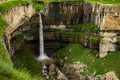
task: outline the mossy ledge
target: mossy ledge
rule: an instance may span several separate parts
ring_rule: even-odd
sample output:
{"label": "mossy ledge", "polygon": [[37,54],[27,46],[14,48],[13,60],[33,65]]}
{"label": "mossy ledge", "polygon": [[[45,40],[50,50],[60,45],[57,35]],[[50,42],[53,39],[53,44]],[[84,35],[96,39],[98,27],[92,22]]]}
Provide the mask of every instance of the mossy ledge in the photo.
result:
{"label": "mossy ledge", "polygon": [[67,56],[69,58],[64,62],[67,63],[72,63],[76,61],[79,61],[84,64],[87,65],[88,69],[88,72],[81,73],[83,74],[95,73],[93,72],[97,73],[94,75],[100,75],[100,74],[102,75],[106,73],[107,72],[111,71],[115,71],[115,72],[120,79],[120,73],[119,66],[120,68],[119,64],[120,60],[119,58],[120,58],[119,52],[120,54],[120,51],[113,52],[105,58],[101,59],[97,58],[96,55],[98,52],[96,51],[94,51],[90,49],[84,47],[79,44],[69,44],[68,46],[56,52],[57,54],[57,59],[61,58],[62,59]]}

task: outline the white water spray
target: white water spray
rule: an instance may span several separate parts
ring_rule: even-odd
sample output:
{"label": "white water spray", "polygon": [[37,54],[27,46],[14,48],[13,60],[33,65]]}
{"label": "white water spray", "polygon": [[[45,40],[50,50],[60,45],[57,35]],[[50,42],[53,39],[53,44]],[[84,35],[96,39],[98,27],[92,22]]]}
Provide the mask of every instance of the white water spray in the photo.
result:
{"label": "white water spray", "polygon": [[39,55],[37,59],[38,61],[42,61],[48,59],[46,60],[51,59],[45,54],[44,50],[44,46],[43,35],[43,30],[42,17],[40,11],[39,14]]}

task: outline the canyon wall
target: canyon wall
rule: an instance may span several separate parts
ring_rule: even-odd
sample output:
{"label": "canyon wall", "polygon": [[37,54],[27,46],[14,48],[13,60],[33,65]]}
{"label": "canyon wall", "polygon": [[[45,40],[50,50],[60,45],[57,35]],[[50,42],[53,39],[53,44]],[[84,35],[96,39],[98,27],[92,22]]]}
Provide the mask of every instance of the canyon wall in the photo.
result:
{"label": "canyon wall", "polygon": [[[48,2],[44,3],[47,9],[42,13],[43,23],[45,27],[43,28],[56,29],[64,29],[72,27],[69,25],[76,24],[84,23],[86,24],[91,23],[95,23],[99,28],[99,34],[102,38],[103,37],[99,44],[98,43],[98,41],[96,45],[98,46],[99,45],[99,57],[105,57],[108,53],[110,51],[115,51],[116,49],[116,43],[118,39],[118,36],[120,28],[120,6],[116,5],[102,4],[98,3],[80,2],[64,2],[56,3],[58,2],[46,3]],[[13,8],[7,12],[3,13],[3,15],[5,18],[9,25],[5,30],[5,33],[8,39],[8,44],[10,40],[10,39],[16,35],[21,33],[21,31],[23,31],[27,29],[29,30],[31,24],[32,25],[35,27],[35,26],[39,26],[38,20],[39,20],[38,14],[35,14],[36,12],[32,5],[20,5],[14,8]],[[72,36],[71,40],[69,35],[66,36],[68,36],[67,40],[64,36],[64,34],[62,34],[62,37],[60,34],[59,38],[62,38],[63,41],[74,42],[79,42],[81,45],[83,42],[84,46],[85,46],[87,42],[87,46],[91,46],[92,45],[90,40],[86,41],[88,39],[79,38],[79,40],[73,37]],[[45,35],[48,36],[45,38],[50,38],[51,34],[52,34],[51,40],[53,38],[58,39],[54,37],[57,36],[56,32],[53,33],[55,34],[51,33],[50,32],[49,37],[47,32]],[[30,23],[27,25],[23,25],[25,23]],[[37,30],[38,28],[39,27],[34,28]],[[20,26],[22,25],[25,27],[22,27]],[[19,27],[21,29],[16,29]],[[31,21],[28,20],[30,19]],[[29,26],[27,27],[24,26]],[[79,41],[82,40],[84,41]],[[10,46],[9,44],[8,46]],[[32,17],[34,18],[31,18]]]}
{"label": "canyon wall", "polygon": [[6,45],[10,53],[11,53],[10,50],[10,42],[9,42],[11,38],[11,33],[15,30],[20,26],[25,23],[29,21],[29,20],[33,15],[34,13],[35,15],[36,11],[33,7],[32,4],[27,4],[29,5],[21,5],[14,7],[11,9],[3,13],[2,14],[5,20],[7,21],[8,25],[5,30],[5,35],[7,38],[6,43],[9,45]]}
{"label": "canyon wall", "polygon": [[99,50],[99,57],[105,57],[108,53],[110,51],[115,51],[116,49],[116,44],[115,44],[117,41],[118,36],[120,28],[120,6],[118,5],[107,4],[93,3],[85,2],[83,5],[83,12],[84,10],[83,14],[84,12],[83,22],[87,24],[88,23],[94,23],[98,25],[100,30],[100,36],[104,37],[103,38],[100,43]]}
{"label": "canyon wall", "polygon": [[5,32],[9,39],[10,39],[11,35],[11,33],[15,30],[20,26],[23,24],[28,22],[29,20],[33,15],[34,14],[36,13],[35,9],[33,8],[32,4],[28,5],[21,5],[13,8],[6,12],[5,12],[2,14],[6,21],[7,21],[8,25],[6,29],[5,28]]}
{"label": "canyon wall", "polygon": [[86,23],[94,23],[98,25],[101,31],[102,30],[120,30],[120,6],[118,5],[106,4],[94,3],[84,2],[83,7],[83,12],[84,10],[83,15],[84,13],[83,22]]}
{"label": "canyon wall", "polygon": [[45,6],[47,6],[47,10],[44,12],[47,13],[47,19],[45,21],[47,22],[44,24],[52,25],[56,25],[65,24],[63,25],[77,24],[82,23],[83,17],[82,12],[83,14],[83,3],[81,2],[58,2],[60,3],[56,2],[53,2],[49,3],[45,3]]}

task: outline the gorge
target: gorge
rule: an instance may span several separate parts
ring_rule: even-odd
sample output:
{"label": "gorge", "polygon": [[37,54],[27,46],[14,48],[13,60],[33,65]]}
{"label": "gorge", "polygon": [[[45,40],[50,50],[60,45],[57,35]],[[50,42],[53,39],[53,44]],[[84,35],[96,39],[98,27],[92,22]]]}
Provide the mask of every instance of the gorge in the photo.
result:
{"label": "gorge", "polygon": [[[87,80],[85,79],[92,80],[119,80],[120,76],[119,67],[120,67],[119,62],[120,54],[119,56],[120,50],[120,31],[119,33],[120,27],[120,5],[99,3],[86,1],[79,1],[55,2],[38,1],[34,4],[30,2],[22,4],[22,3],[3,12],[1,12],[2,18],[8,23],[7,27],[3,28],[0,27],[1,31],[4,30],[1,34],[0,45],[1,45],[0,56],[1,61],[5,62],[5,66],[10,64],[10,69],[4,69],[1,65],[4,63],[0,62],[0,80],[7,80],[11,79],[16,80],[42,80],[46,79],[55,80]],[[36,62],[36,56],[38,61],[44,60],[44,58],[49,60],[45,62]],[[40,5],[40,11],[35,8],[35,4]],[[13,68],[13,64],[18,70],[18,71]],[[33,77],[38,74],[39,78]],[[46,54],[44,54],[44,46],[45,48]],[[28,77],[19,77],[24,75]],[[23,70],[30,72],[29,74]],[[0,11],[2,11],[2,7],[0,6],[1,9]],[[114,75],[111,78],[110,75]],[[3,3],[1,1],[0,5]],[[52,61],[48,59],[54,60]],[[19,72],[19,70],[23,72]],[[4,76],[4,72],[6,73]],[[49,79],[48,77],[49,74]]]}

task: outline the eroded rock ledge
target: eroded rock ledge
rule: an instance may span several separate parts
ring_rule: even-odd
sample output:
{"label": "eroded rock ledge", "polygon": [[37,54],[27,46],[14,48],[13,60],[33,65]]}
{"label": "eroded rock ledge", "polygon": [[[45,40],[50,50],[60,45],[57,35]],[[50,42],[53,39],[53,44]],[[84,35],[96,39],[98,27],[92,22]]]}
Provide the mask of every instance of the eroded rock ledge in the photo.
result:
{"label": "eroded rock ledge", "polygon": [[7,21],[8,25],[6,29],[5,30],[5,34],[7,38],[6,43],[9,45],[6,45],[10,53],[11,53],[10,50],[10,42],[9,42],[11,38],[11,33],[19,27],[25,23],[29,21],[29,20],[33,15],[34,13],[35,15],[36,11],[33,7],[32,4],[27,4],[29,5],[21,5],[14,7],[8,11],[7,11],[3,13],[2,14],[6,21]]}
{"label": "eroded rock ledge", "polygon": [[[99,57],[105,57],[108,53],[110,51],[115,51],[116,49],[116,44],[120,28],[120,6],[118,5],[112,5],[96,3],[83,2],[64,2],[62,3],[44,3],[46,4],[44,5],[48,7],[44,13],[42,13],[46,15],[42,15],[43,17],[43,22],[44,26],[46,26],[50,27],[54,25],[57,25],[54,27],[61,28],[60,24],[61,25],[68,26],[72,24],[78,24],[83,23],[87,24],[90,23],[94,23],[97,25],[98,25],[100,33],[98,34],[103,37],[103,38],[99,44]],[[10,25],[6,28],[5,32],[8,39],[8,44],[11,37],[11,33],[14,31],[23,24],[28,22],[28,21],[36,12],[34,8],[33,8],[31,4],[29,5],[20,5],[12,9],[7,12],[3,13],[3,15],[8,23]],[[34,23],[37,20],[33,20]],[[38,21],[35,23],[38,24]],[[9,44],[8,47],[10,46]]]}

